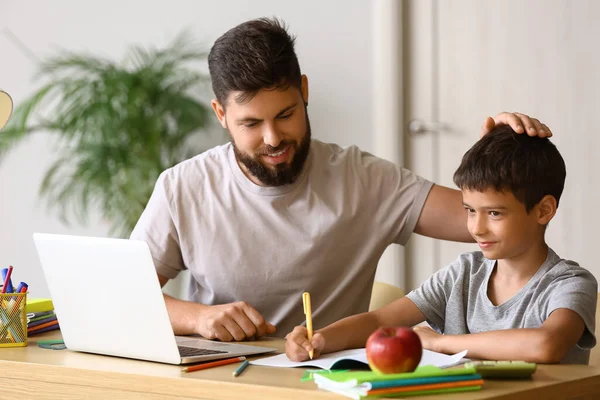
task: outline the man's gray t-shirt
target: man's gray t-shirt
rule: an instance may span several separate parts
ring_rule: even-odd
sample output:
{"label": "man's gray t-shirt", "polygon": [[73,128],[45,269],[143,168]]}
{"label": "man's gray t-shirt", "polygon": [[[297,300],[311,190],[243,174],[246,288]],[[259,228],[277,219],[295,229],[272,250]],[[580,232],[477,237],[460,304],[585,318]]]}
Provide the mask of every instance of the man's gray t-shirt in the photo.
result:
{"label": "man's gray t-shirt", "polygon": [[192,275],[188,296],[190,300],[207,305],[244,301],[254,307],[270,322],[277,326],[277,335],[282,336],[304,321],[301,292],[310,291],[315,329],[345,317],[367,310],[378,260],[390,243],[405,244],[414,228],[432,184],[405,169],[352,147],[345,149],[312,139],[309,157],[295,183],[279,187],[260,187],[250,181],[237,164],[231,143],[212,149],[163,172],[157,182],[149,203],[131,235],[132,239],[145,240],[149,245],[158,274],[174,279],[181,270],[189,269]]}
{"label": "man's gray t-shirt", "polygon": [[439,333],[450,334],[465,334],[497,330],[521,328],[539,328],[555,309],[564,308],[572,310],[582,317],[586,328],[577,345],[572,348],[560,363],[579,364],[588,364],[590,349],[595,346],[596,340],[594,335],[597,292],[597,283],[592,274],[572,261],[561,259],[549,248],[546,260],[535,274],[521,290],[511,298],[498,306],[494,306],[487,294],[488,283],[496,261],[486,259],[481,252],[464,253],[456,261],[436,273],[417,289],[406,295],[425,315],[428,323]]}

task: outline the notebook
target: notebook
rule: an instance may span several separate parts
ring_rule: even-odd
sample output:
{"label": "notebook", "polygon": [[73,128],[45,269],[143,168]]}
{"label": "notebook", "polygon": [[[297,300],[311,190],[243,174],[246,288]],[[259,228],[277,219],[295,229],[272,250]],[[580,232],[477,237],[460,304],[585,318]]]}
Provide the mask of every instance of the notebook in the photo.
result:
{"label": "notebook", "polygon": [[272,352],[275,348],[212,341],[194,337],[176,337],[173,332],[153,261],[146,242],[130,240],[35,233],[33,237],[65,345],[70,350],[175,364],[181,364]]}
{"label": "notebook", "polygon": [[[368,368],[368,363],[365,348],[340,351],[326,354],[324,354],[313,360],[309,360],[302,362],[298,362],[290,361],[285,354],[282,354],[257,360],[251,361],[251,364],[256,365],[276,367],[316,367],[328,370],[335,369],[349,369]],[[431,365],[442,368],[448,367],[469,361],[469,359],[464,358],[468,350],[452,355],[448,355],[431,351],[424,349],[419,366]]]}
{"label": "notebook", "polygon": [[373,372],[343,372],[327,375],[314,374],[314,380],[319,388],[343,395],[354,399],[373,398],[384,396],[394,397],[408,395],[417,395],[456,392],[479,390],[483,383],[482,378],[473,367],[466,368],[444,369],[430,365],[425,365],[417,368],[413,373],[381,374]]}
{"label": "notebook", "polygon": [[26,309],[27,313],[43,312],[47,312],[52,311],[54,307],[51,299],[45,298],[27,298]]}

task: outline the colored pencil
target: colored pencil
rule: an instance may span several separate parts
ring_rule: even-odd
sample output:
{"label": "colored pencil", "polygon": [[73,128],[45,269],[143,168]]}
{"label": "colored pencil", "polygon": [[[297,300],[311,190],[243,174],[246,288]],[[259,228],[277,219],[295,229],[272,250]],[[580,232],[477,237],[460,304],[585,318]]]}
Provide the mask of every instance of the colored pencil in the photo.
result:
{"label": "colored pencil", "polygon": [[233,376],[236,377],[240,375],[248,366],[250,361],[246,360],[233,372]]}
{"label": "colored pencil", "polygon": [[187,367],[182,369],[183,372],[192,372],[219,366],[231,364],[246,360],[246,357],[243,356],[239,357],[231,358],[210,362],[204,363]]}

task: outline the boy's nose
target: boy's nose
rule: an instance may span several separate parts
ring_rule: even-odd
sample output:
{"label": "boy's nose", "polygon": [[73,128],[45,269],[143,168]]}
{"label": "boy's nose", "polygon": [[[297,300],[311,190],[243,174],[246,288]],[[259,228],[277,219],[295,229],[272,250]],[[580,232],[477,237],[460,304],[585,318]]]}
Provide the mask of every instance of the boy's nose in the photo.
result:
{"label": "boy's nose", "polygon": [[487,231],[487,225],[485,216],[475,216],[474,219],[473,231],[473,235],[478,236],[485,234]]}

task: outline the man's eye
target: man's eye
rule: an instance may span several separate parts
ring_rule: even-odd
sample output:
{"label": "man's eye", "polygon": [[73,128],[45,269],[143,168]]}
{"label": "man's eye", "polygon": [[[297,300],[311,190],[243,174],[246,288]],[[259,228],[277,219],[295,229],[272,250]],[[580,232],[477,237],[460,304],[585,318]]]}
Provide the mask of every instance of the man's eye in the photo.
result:
{"label": "man's eye", "polygon": [[471,214],[475,213],[475,210],[471,208],[466,208],[465,206],[465,211],[466,209],[467,213]]}
{"label": "man's eye", "polygon": [[290,118],[292,114],[290,112],[289,114],[283,115],[278,118],[280,119],[286,119]]}
{"label": "man's eye", "polygon": [[258,123],[259,122],[251,122],[253,123],[248,123],[244,124],[244,127],[249,128],[255,127]]}
{"label": "man's eye", "polygon": [[497,211],[490,211],[490,215],[494,217],[497,217],[501,215],[501,213]]}

